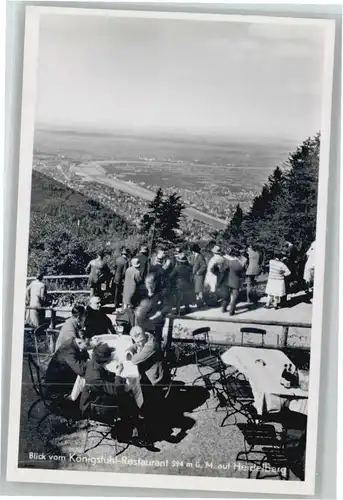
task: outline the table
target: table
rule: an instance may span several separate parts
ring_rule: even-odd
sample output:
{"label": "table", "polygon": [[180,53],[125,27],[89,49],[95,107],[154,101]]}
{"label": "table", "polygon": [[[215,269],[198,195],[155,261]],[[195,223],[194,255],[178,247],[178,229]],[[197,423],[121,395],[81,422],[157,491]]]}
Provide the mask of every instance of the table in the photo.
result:
{"label": "table", "polygon": [[[93,341],[96,337],[99,341],[105,342],[111,347],[115,347],[116,351],[116,358],[106,365],[106,369],[111,372],[116,372],[117,368],[117,359],[123,364],[123,370],[120,375],[121,377],[125,378],[139,408],[143,406],[144,400],[140,383],[140,375],[137,366],[130,361],[126,359],[126,350],[132,345],[132,341],[129,336],[109,335],[101,335],[93,337]],[[75,401],[85,385],[85,378],[78,376],[75,382],[71,395],[71,399]],[[90,357],[92,351],[90,350]]]}
{"label": "table", "polygon": [[[264,409],[268,412],[279,412],[283,406],[289,406],[292,401],[308,400],[308,392],[300,388],[286,388],[280,384],[281,377],[285,364],[294,366],[290,360],[282,351],[271,349],[258,348],[238,346],[233,346],[220,356],[225,364],[232,366],[245,375],[250,384],[254,398],[254,405],[259,415],[263,415]],[[307,404],[291,404],[297,406],[300,411],[304,413],[307,412]],[[264,364],[259,362],[260,359]]]}

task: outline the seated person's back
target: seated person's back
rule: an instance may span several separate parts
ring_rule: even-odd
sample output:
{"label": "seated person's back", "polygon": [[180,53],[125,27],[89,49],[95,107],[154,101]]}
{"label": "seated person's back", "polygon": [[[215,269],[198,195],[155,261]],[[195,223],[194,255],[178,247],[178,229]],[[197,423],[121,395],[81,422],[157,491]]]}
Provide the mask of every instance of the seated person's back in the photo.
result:
{"label": "seated person's back", "polygon": [[67,319],[63,325],[56,341],[55,352],[63,345],[63,343],[73,338],[81,338],[81,330],[84,324],[86,315],[85,307],[81,305],[74,305],[71,312],[72,313],[71,317]]}
{"label": "seated person's back", "polygon": [[62,398],[62,399],[71,394],[77,376],[84,376],[89,358],[87,350],[87,344],[83,339],[77,338],[70,338],[59,347],[51,359],[46,372],[45,381],[45,389],[47,397],[52,398]]}
{"label": "seated person's back", "polygon": [[130,404],[126,398],[128,389],[124,378],[107,370],[106,365],[112,360],[115,349],[110,347],[105,343],[100,343],[93,349],[92,358],[88,364],[85,374],[85,387],[82,392],[80,400],[80,408],[83,415],[88,415],[90,409],[91,403],[95,403],[112,406]]}

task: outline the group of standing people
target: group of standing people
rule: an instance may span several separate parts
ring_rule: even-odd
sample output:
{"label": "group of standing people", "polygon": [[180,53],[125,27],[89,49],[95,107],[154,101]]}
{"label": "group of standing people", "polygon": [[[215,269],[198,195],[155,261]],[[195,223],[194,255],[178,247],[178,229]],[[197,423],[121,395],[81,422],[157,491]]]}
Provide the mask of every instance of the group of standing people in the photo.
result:
{"label": "group of standing people", "polygon": [[[248,305],[258,302],[259,298],[256,292],[256,279],[262,272],[265,264],[263,251],[252,243],[244,250],[235,245],[225,251],[217,245],[212,246],[210,258],[203,252],[198,244],[194,243],[189,247],[189,251],[179,247],[167,251],[160,247],[152,258],[148,248],[144,244],[135,255],[131,256],[127,248],[122,248],[120,256],[116,260],[114,270],[110,270],[105,258],[105,252],[100,251],[95,259],[91,260],[85,269],[89,274],[89,285],[91,289],[91,296],[98,297],[102,301],[105,295],[109,296],[116,309],[124,311],[131,319],[131,324],[135,324],[134,316],[141,315],[141,320],[145,321],[149,313],[160,332],[166,314],[174,308],[177,314],[188,313],[192,304],[199,306],[215,306],[221,301],[222,310],[230,315],[235,314],[240,292],[246,282],[246,295],[245,300]],[[303,280],[308,299],[312,292],[314,276],[315,242],[312,243],[306,254],[306,264],[300,267],[296,260],[294,246],[289,242],[282,248],[275,251],[269,262],[269,272],[265,292],[267,296],[266,308],[278,308],[283,306],[290,291],[290,282]],[[44,307],[49,303],[43,271],[38,271],[36,278],[27,286],[26,299],[27,311],[26,322],[36,328],[43,322],[45,315]]]}

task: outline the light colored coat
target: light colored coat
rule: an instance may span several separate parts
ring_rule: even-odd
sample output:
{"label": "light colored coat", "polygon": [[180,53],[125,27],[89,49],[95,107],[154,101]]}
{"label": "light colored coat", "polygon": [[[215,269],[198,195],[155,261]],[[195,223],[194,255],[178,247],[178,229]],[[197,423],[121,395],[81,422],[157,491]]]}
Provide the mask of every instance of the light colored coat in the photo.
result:
{"label": "light colored coat", "polygon": [[126,270],[125,275],[124,285],[123,292],[123,304],[132,305],[132,300],[137,291],[138,286],[141,280],[140,273],[139,269],[132,266]]}
{"label": "light colored coat", "polygon": [[[218,277],[221,271],[225,261],[224,257],[220,255],[216,254],[211,257],[209,263],[208,261],[207,271],[204,282],[204,287],[209,289],[211,293],[215,293],[217,287]],[[218,272],[215,271],[218,270]]]}

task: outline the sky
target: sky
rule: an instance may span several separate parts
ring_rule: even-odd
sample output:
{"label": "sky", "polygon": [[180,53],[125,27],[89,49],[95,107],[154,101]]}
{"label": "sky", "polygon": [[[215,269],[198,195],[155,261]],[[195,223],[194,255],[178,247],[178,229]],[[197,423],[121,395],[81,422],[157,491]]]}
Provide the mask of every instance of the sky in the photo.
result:
{"label": "sky", "polygon": [[44,15],[41,20],[39,44],[36,119],[36,125],[77,130],[86,128],[114,132],[147,134],[170,133],[199,135],[209,137],[243,137],[287,138],[299,141],[319,131],[321,120],[322,73],[324,52],[324,34],[318,26],[274,25],[259,23],[223,23],[149,19],[54,15]]}

